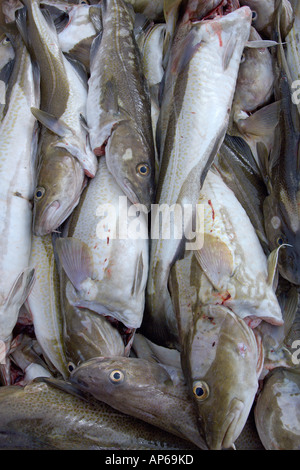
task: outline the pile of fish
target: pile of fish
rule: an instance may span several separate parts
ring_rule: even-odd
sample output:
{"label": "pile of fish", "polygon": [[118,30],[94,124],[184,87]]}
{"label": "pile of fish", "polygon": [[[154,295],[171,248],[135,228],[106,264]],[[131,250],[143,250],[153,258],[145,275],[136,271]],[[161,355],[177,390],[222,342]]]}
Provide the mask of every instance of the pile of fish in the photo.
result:
{"label": "pile of fish", "polygon": [[300,80],[300,2],[284,0],[106,0],[96,1],[30,0],[2,0],[0,34],[0,206],[0,449],[242,449],[300,450]]}

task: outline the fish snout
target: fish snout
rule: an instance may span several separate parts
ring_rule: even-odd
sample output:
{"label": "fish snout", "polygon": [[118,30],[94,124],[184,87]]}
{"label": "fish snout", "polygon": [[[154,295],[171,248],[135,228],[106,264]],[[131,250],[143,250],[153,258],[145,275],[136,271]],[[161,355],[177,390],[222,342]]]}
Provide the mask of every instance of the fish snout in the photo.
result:
{"label": "fish snout", "polygon": [[38,236],[42,236],[52,232],[57,226],[57,212],[60,207],[59,201],[55,200],[44,209],[44,211],[34,214],[33,231],[34,235]]}
{"label": "fish snout", "polygon": [[218,450],[227,449],[234,446],[233,445],[242,430],[244,425],[243,418],[244,403],[240,400],[234,397],[230,404],[229,409],[222,423],[215,421],[212,428],[212,432],[206,432],[206,436],[205,436],[207,444],[210,450]]}

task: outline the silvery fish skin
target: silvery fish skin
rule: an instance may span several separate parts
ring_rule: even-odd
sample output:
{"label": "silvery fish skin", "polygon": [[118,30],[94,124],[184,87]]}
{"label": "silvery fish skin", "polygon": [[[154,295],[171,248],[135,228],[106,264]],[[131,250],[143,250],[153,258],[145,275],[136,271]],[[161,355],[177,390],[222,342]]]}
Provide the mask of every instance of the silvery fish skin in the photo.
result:
{"label": "silvery fish skin", "polygon": [[31,2],[25,1],[28,20],[28,33],[31,53],[36,59],[39,65],[41,76],[41,109],[32,109],[33,113],[43,125],[39,145],[39,160],[37,180],[37,185],[34,202],[34,218],[33,229],[35,235],[44,235],[53,231],[67,218],[78,203],[80,195],[86,183],[86,175],[91,177],[95,174],[97,166],[97,160],[89,146],[87,131],[83,128],[80,115],[85,116],[85,111],[87,95],[87,81],[63,55],[60,49],[56,30],[48,14],[45,18],[40,8],[39,0]]}
{"label": "silvery fish skin", "polygon": [[[232,113],[234,121],[238,123],[239,119],[247,118],[249,113],[253,112],[264,105],[268,104],[273,92],[274,82],[273,62],[271,53],[268,48],[257,48],[245,47],[243,55],[243,60],[240,66],[238,76],[237,83],[232,106]],[[251,27],[249,41],[261,40],[261,36],[257,32],[254,27]]]}
{"label": "silvery fish skin", "polygon": [[[258,237],[252,225],[248,216],[231,189],[227,187],[220,175],[211,170],[208,173],[199,196],[198,204],[202,206],[204,211],[203,246],[194,252],[204,273],[200,284],[202,304],[221,304],[227,306],[237,315],[248,322],[254,320],[258,323],[263,320],[275,325],[283,325],[282,313],[274,289],[274,280],[276,265],[268,263],[268,259],[263,250]],[[249,261],[249,252],[253,253]]]}
{"label": "silvery fish skin", "polygon": [[299,232],[300,228],[299,209],[299,165],[300,125],[298,109],[291,99],[291,92],[286,75],[281,70],[279,80],[279,87],[277,95],[281,102],[279,118],[279,122],[276,129],[274,146],[270,156],[267,172],[268,178],[268,190],[269,194],[265,200],[264,205],[265,228],[269,242],[270,250],[283,245],[279,252],[278,266],[281,276],[296,285],[300,285],[300,243]]}
{"label": "silvery fish skin", "polygon": [[166,25],[163,23],[159,23],[150,26],[146,31],[141,50],[142,54],[142,58],[143,70],[151,91],[152,87],[158,87],[163,77],[164,72],[163,63],[163,42],[166,29]]}
{"label": "silvery fish skin", "polygon": [[82,390],[91,393],[95,398],[108,404],[117,410],[133,416],[174,434],[182,438],[186,438],[202,449],[207,448],[197,429],[197,420],[193,404],[189,397],[181,370],[171,368],[139,358],[112,357],[108,358],[99,357],[86,362],[73,371],[70,378],[71,382],[76,384]]}
{"label": "silvery fish skin", "polygon": [[[84,193],[79,204],[71,218],[65,238],[59,238],[56,242],[55,246],[62,268],[66,274],[65,281],[62,287],[69,303],[75,307],[86,308],[95,312],[112,317],[130,329],[140,328],[143,316],[145,296],[145,290],[148,272],[148,234],[147,215],[141,211],[140,216],[136,217],[137,208],[128,201],[107,168],[105,157],[100,157],[99,168],[95,177],[91,180]],[[136,222],[140,228],[140,233],[135,233]]]}
{"label": "silvery fish skin", "polygon": [[51,235],[46,235],[42,237],[32,235],[32,247],[30,261],[35,270],[35,282],[26,301],[26,306],[32,317],[36,337],[46,357],[55,368],[65,379],[69,376],[67,366],[68,362],[63,341],[63,321],[61,309],[60,296],[59,279],[53,249]]}
{"label": "silvery fish skin", "polygon": [[155,161],[151,116],[151,107],[148,86],[143,73],[142,64],[139,50],[134,37],[134,26],[131,8],[122,0],[109,0],[101,3],[102,31],[92,44],[88,98],[87,103],[87,123],[90,130],[90,138],[91,146],[96,155],[106,154],[107,167],[131,202],[144,204],[149,211],[154,195],[154,183]]}
{"label": "silvery fish skin", "polygon": [[[276,8],[279,2],[275,0],[240,0],[240,4],[243,5],[249,6],[253,12],[253,27],[260,33],[267,37],[271,38],[273,33],[274,23],[276,15]],[[293,21],[293,9],[290,2],[287,0],[282,0],[281,26],[282,36],[284,39],[292,27]]]}
{"label": "silvery fish skin", "polygon": [[44,381],[33,382],[25,387],[0,387],[0,449],[7,449],[96,450],[136,450],[197,449],[192,444],[187,442],[139,420],[119,412],[90,396],[88,398],[76,394],[67,382],[54,380],[49,383]]}
{"label": "silvery fish skin", "polygon": [[260,438],[266,450],[300,450],[300,443],[300,374],[299,367],[294,369],[287,369],[280,367],[275,369],[268,375],[264,381],[262,389],[258,396],[255,408],[255,423]]}
{"label": "silvery fish skin", "polygon": [[182,369],[186,378],[190,395],[193,399],[197,410],[199,431],[202,435],[210,449],[218,450],[231,447],[242,431],[247,420],[258,388],[258,381],[263,361],[263,352],[259,338],[257,339],[252,329],[239,317],[228,308],[220,304],[203,306],[199,282],[201,278],[201,269],[194,254],[190,251],[183,260],[178,260],[172,268],[170,275],[169,286],[178,324]]}
{"label": "silvery fish skin", "polygon": [[10,36],[15,45],[15,59],[14,66],[6,94],[6,105],[3,111],[3,116],[0,126],[0,151],[2,183],[0,193],[1,215],[0,220],[1,250],[0,270],[1,274],[0,287],[0,340],[5,342],[8,350],[13,328],[16,323],[19,311],[30,291],[34,278],[34,271],[30,266],[32,207],[32,203],[35,181],[35,159],[37,134],[36,121],[30,112],[30,106],[39,106],[39,96],[36,85],[30,56],[25,46],[19,37],[15,34]]}
{"label": "silvery fish skin", "polygon": [[[250,31],[251,12],[248,6],[237,10],[223,17],[201,22],[190,28],[189,32],[173,44],[167,70],[166,71],[158,132],[159,136],[160,168],[156,198],[156,203],[160,205],[165,204],[170,208],[176,203],[181,210],[188,206],[195,210],[200,189],[210,165],[224,138],[228,123],[229,112],[234,93],[241,56]],[[170,301],[167,289],[167,282],[170,268],[183,250],[185,240],[181,232],[181,237],[165,239],[163,235],[151,240],[149,277],[147,289],[147,298],[146,321],[147,335],[151,334],[147,328],[160,330],[159,324],[168,313]],[[152,210],[153,227],[159,226],[159,210],[155,215]],[[192,216],[186,216],[186,225],[188,226]],[[223,90],[221,96],[220,86]]]}

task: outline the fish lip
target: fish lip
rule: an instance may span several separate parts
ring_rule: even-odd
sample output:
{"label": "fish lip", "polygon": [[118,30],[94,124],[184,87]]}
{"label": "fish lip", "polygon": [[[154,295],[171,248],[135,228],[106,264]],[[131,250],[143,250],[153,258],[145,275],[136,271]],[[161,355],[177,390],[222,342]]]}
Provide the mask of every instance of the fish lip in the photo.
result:
{"label": "fish lip", "polygon": [[[225,449],[231,447],[238,436],[235,435],[237,426],[241,415],[244,408],[244,404],[240,399],[234,398],[231,403],[230,409],[225,419],[224,426],[226,428],[224,433],[221,447]],[[228,421],[229,421],[229,425],[227,426]]]}
{"label": "fish lip", "polygon": [[238,436],[236,431],[239,420],[241,415],[244,408],[244,404],[240,399],[234,398],[231,402],[228,412],[223,422],[215,436],[212,436],[211,442],[207,442],[208,446],[210,450],[219,450],[226,449],[231,447]]}
{"label": "fish lip", "polygon": [[57,199],[47,206],[44,210],[41,218],[38,223],[34,223],[33,231],[34,235],[38,236],[42,236],[52,232],[53,228],[53,219],[57,211],[60,207],[60,203]]}

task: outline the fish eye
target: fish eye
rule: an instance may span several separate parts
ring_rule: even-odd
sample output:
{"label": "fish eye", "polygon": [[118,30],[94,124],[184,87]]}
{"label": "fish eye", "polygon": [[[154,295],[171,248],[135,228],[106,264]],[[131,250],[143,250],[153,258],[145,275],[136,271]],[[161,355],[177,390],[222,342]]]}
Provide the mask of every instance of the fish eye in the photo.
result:
{"label": "fish eye", "polygon": [[257,19],[258,15],[256,11],[254,9],[252,12],[252,21],[255,21]]}
{"label": "fish eye", "polygon": [[284,241],[282,237],[278,237],[276,241],[278,246],[279,246],[283,245]]}
{"label": "fish eye", "polygon": [[124,375],[122,371],[118,370],[113,370],[110,374],[110,376],[109,377],[112,383],[119,383],[123,381],[124,377]]}
{"label": "fish eye", "polygon": [[72,372],[75,368],[75,364],[71,362],[69,362],[67,366],[69,372]]}
{"label": "fish eye", "polygon": [[10,40],[7,36],[2,40],[2,44],[6,45],[9,44],[10,44],[11,41]]}
{"label": "fish eye", "polygon": [[36,200],[40,200],[43,196],[45,193],[45,189],[42,187],[38,187],[35,192],[35,198]]}
{"label": "fish eye", "polygon": [[147,176],[150,172],[149,166],[147,164],[143,163],[142,163],[138,165],[137,166],[137,173],[141,175],[142,176]]}
{"label": "fish eye", "polygon": [[205,381],[194,381],[193,386],[193,393],[196,398],[200,401],[204,401],[209,395],[209,388]]}

